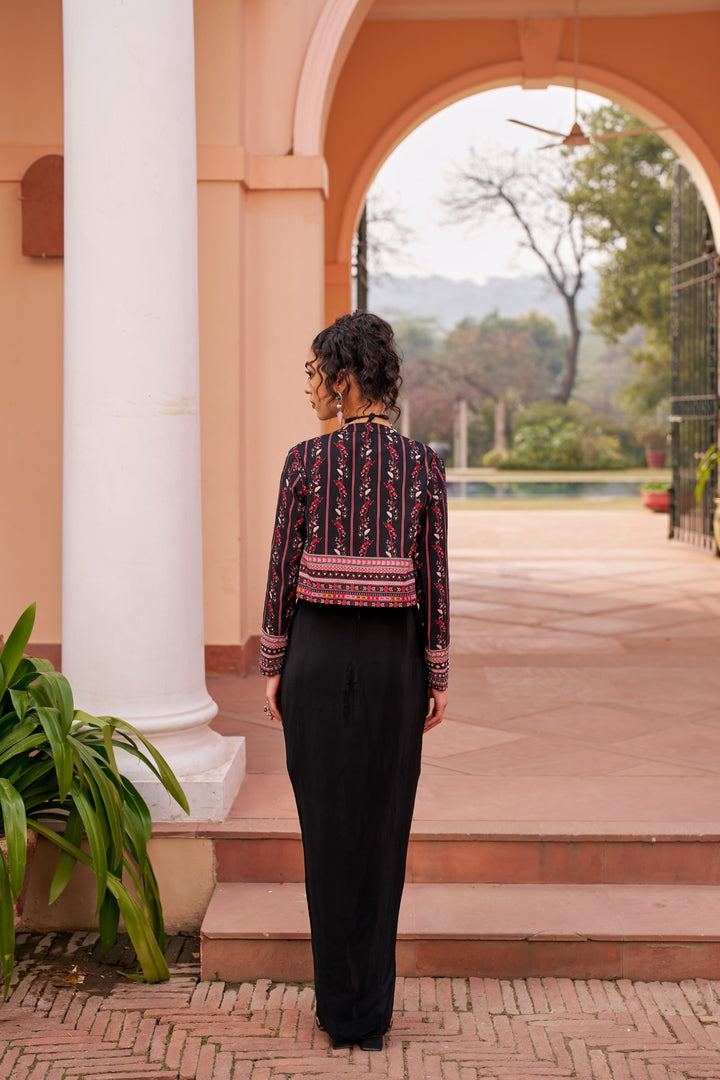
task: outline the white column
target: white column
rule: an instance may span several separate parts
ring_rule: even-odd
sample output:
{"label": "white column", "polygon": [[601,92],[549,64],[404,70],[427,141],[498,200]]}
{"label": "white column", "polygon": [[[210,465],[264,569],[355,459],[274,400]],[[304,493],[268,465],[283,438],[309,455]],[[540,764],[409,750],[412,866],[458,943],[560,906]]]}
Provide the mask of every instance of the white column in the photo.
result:
{"label": "white column", "polygon": [[468,465],[468,411],[466,399],[461,399],[457,404],[454,439],[454,464],[455,468],[467,469]]}
{"label": "white column", "polygon": [[400,404],[401,409],[400,424],[400,431],[403,436],[411,439],[411,403],[409,397],[402,397]]}
{"label": "white column", "polygon": [[[78,705],[93,713],[115,714],[135,724],[164,754],[183,783],[195,820],[222,820],[244,775],[244,740],[223,738],[208,727],[218,709],[206,690],[204,667],[199,418],[196,155],[192,0],[63,0],[65,139],[65,348],[63,570],[63,669],[72,683]],[[183,818],[182,813],[150,779],[140,785],[157,819]],[[140,775],[129,761],[125,769],[136,780]]]}

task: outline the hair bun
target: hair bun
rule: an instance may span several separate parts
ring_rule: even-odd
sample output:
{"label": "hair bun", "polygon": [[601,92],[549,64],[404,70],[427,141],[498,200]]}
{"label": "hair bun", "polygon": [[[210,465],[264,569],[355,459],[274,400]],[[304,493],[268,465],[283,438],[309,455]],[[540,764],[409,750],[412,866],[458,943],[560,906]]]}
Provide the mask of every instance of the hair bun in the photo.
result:
{"label": "hair bun", "polygon": [[400,414],[397,400],[402,381],[400,373],[400,360],[391,324],[372,312],[358,311],[340,316],[316,336],[311,347],[328,390],[332,394],[337,378],[345,371],[353,375],[363,395],[368,402],[382,402],[385,410],[394,413],[395,421]]}

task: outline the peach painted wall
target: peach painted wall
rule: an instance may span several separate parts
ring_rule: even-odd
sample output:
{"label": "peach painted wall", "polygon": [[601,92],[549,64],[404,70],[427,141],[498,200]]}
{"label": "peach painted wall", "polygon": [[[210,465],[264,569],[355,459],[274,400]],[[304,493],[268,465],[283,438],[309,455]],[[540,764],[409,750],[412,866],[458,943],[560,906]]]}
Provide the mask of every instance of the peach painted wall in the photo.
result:
{"label": "peach painted wall", "polygon": [[[239,645],[241,588],[240,567],[241,384],[243,300],[244,191],[241,182],[220,167],[203,168],[203,154],[199,152],[198,213],[201,437],[205,614],[205,640],[220,645]],[[243,6],[230,0],[195,0],[196,95],[198,143],[204,147],[241,147],[245,136],[245,93],[241,62],[245,37]]]}
{"label": "peach painted wall", "polygon": [[246,635],[258,633],[267,572],[268,554],[281,468],[288,450],[296,442],[319,433],[318,424],[303,392],[306,378],[304,368],[310,342],[323,324],[323,197],[319,191],[296,190],[248,192],[247,283],[247,304],[254,316],[246,321],[245,408],[245,507],[246,515],[243,573],[248,592],[243,629]]}
{"label": "peach painted wall", "polygon": [[199,146],[201,398],[206,641],[214,645],[242,645],[259,631],[271,529],[281,466],[290,444],[315,432],[302,395],[306,349],[323,319],[323,171],[319,163],[290,156],[295,99],[305,53],[323,0],[196,0],[196,66]]}
{"label": "peach painted wall", "polygon": [[[385,158],[414,127],[436,111],[467,94],[499,85],[522,83],[524,67],[517,20],[416,21],[366,20],[356,37],[338,80],[328,120],[324,150],[332,182],[326,216],[326,315],[328,320],[349,305],[348,259],[352,235],[368,185]],[[580,83],[652,118],[653,112],[678,127],[666,137],[687,162],[700,186],[720,236],[720,214],[716,192],[720,192],[720,135],[715,106],[720,94],[720,67],[716,60],[720,37],[720,13],[638,18],[582,18]],[[572,23],[565,19],[557,57],[545,66],[544,73],[550,81],[572,84]]]}
{"label": "peach painted wall", "polygon": [[325,0],[245,0],[247,37],[245,56],[247,88],[251,88],[247,100],[247,147],[253,154],[286,155],[292,152],[292,132],[296,97],[304,59],[311,36]]}
{"label": "peach painted wall", "polygon": [[18,614],[33,600],[38,601],[35,641],[56,642],[60,638],[62,451],[62,259],[34,259],[21,254],[20,180],[26,168],[41,155],[61,151],[62,117],[61,0],[37,0],[31,4],[14,2],[0,3],[0,425],[3,480],[0,543],[0,633],[7,633]]}

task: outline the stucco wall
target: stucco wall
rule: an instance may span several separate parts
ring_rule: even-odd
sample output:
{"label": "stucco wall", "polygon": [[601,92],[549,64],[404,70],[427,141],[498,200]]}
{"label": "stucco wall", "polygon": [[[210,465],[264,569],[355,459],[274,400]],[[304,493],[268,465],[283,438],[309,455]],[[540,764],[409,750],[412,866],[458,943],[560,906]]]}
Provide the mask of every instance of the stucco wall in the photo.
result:
{"label": "stucco wall", "polygon": [[47,153],[58,152],[62,139],[62,57],[60,47],[60,0],[38,0],[34,4],[5,3],[0,6],[0,452],[3,474],[0,543],[0,633],[5,633],[30,601],[38,600],[36,640],[58,641],[60,636],[60,547],[62,456],[62,260],[30,258],[21,255],[21,176],[33,161]]}

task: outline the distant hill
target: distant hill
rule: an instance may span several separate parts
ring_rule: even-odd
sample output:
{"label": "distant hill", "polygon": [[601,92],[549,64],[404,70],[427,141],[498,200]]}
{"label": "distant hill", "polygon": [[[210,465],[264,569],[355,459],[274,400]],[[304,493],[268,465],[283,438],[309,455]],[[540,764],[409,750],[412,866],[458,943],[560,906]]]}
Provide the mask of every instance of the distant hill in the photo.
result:
{"label": "distant hill", "polygon": [[[565,324],[565,308],[560,296],[543,275],[528,275],[517,277],[493,277],[481,285],[469,280],[457,281],[436,275],[430,277],[408,276],[404,277],[385,274],[370,277],[369,286],[369,306],[371,310],[391,320],[396,315],[434,317],[444,329],[450,329],[465,317],[480,319],[496,310],[501,316],[512,317],[521,316],[534,309],[552,318],[562,330]],[[579,298],[579,310],[588,310],[594,305],[597,293],[597,275],[590,271]]]}

